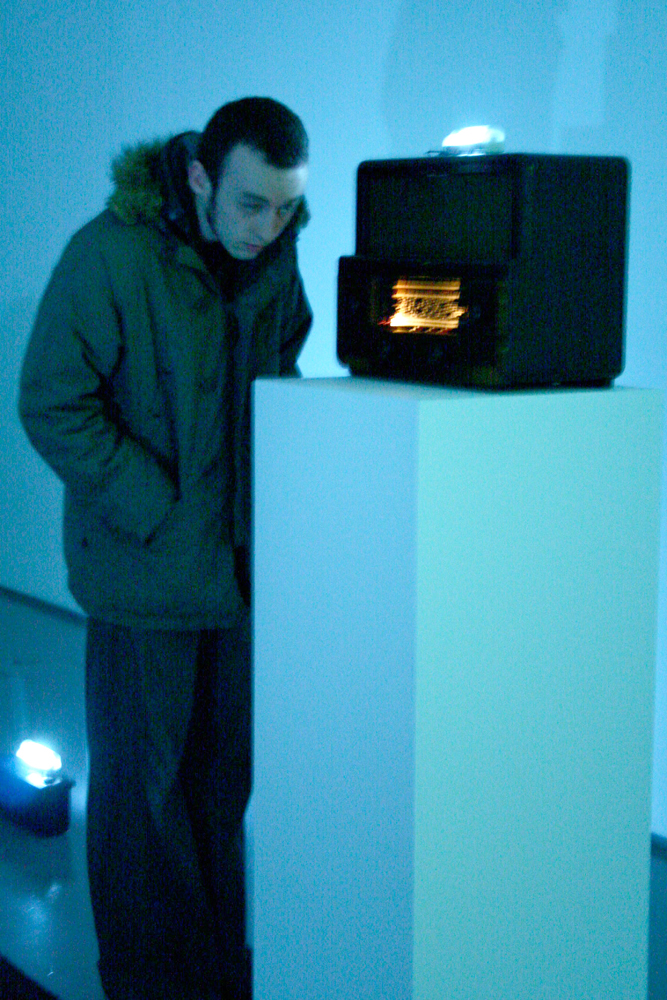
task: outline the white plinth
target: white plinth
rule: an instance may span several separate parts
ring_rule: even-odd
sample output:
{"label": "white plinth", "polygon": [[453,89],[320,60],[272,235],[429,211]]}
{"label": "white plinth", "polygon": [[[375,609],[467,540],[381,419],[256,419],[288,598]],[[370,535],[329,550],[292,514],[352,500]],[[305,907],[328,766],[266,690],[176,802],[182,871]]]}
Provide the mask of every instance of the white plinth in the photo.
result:
{"label": "white plinth", "polygon": [[646,990],[651,766],[662,397],[655,391],[622,389],[489,394],[346,379],[260,381],[255,388],[254,1000],[623,1000],[645,1000]]}

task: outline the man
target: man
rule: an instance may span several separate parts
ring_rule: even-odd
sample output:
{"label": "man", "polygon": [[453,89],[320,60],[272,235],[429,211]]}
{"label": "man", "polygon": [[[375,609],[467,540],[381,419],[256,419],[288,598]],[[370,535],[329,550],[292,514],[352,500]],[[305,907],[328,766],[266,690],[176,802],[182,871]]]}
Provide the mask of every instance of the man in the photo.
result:
{"label": "man", "polygon": [[114,165],[115,189],[104,212],[73,236],[46,289],[25,358],[20,389],[20,415],[32,443],[65,483],[64,537],[70,589],[87,614],[86,703],[90,764],[88,808],[88,866],[103,985],[110,1000],[207,999],[250,995],[244,929],[242,821],[250,790],[249,517],[250,449],[249,386],[257,374],[291,375],[312,320],[297,267],[296,238],[306,221],[307,137],[300,119],[284,106],[267,98],[247,98],[221,107],[203,131],[126,150]]}

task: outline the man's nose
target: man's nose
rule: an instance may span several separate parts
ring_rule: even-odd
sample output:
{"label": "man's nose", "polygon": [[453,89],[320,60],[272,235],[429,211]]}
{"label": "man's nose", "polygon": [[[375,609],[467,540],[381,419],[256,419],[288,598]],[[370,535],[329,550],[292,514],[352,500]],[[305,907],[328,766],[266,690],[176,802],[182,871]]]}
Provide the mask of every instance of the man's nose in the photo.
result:
{"label": "man's nose", "polygon": [[280,214],[276,211],[270,210],[262,214],[260,225],[259,234],[264,242],[271,242],[279,234],[282,227],[282,220]]}

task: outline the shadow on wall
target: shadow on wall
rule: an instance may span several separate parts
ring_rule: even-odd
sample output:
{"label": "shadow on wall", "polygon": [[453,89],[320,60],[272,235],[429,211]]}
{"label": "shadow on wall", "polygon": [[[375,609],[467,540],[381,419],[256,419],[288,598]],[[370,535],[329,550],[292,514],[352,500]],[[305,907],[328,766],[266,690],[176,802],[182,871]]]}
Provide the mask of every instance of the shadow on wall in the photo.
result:
{"label": "shadow on wall", "polygon": [[439,5],[431,0],[401,0],[390,50],[383,92],[384,111],[391,140],[391,156],[415,156],[437,147],[449,131],[472,124],[499,126],[506,131],[508,151],[622,155],[632,164],[630,260],[628,307],[628,346],[625,381],[663,387],[667,381],[667,340],[664,317],[667,313],[667,284],[663,264],[664,234],[667,228],[667,191],[664,184],[664,139],[667,129],[664,71],[667,60],[667,7],[644,0],[552,0],[538,5],[519,0],[492,6],[484,0],[450,0]]}
{"label": "shadow on wall", "polygon": [[506,130],[508,151],[546,151],[550,140],[552,107],[559,51],[556,16],[559,5],[555,0],[538,5],[517,0],[500,5],[477,0],[436,3],[432,0],[403,0],[398,14],[388,62],[383,97],[393,156],[420,155],[439,146],[443,137],[452,130],[474,124],[498,126]]}
{"label": "shadow on wall", "polygon": [[607,65],[607,78],[604,122],[598,130],[573,128],[564,135],[564,150],[568,152],[598,152],[628,156],[632,166],[630,258],[628,301],[628,349],[625,381],[667,388],[667,274],[664,267],[665,232],[667,228],[667,188],[665,184],[665,136],[667,132],[667,105],[664,68],[667,64],[667,7],[663,4],[619,0],[615,34],[611,37]]}

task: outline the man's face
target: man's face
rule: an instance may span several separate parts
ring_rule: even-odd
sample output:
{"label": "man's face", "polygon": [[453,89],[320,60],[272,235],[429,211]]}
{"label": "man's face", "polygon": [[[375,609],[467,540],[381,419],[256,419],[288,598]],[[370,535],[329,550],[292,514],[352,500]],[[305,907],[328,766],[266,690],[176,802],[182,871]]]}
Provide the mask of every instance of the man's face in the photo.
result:
{"label": "man's face", "polygon": [[202,237],[209,241],[219,241],[231,256],[239,260],[253,260],[282,233],[291,220],[304,194],[308,171],[306,163],[293,168],[281,169],[268,164],[261,153],[244,144],[237,144],[227,155],[215,194],[210,181],[202,165],[196,160],[189,169],[189,183],[193,191]]}

